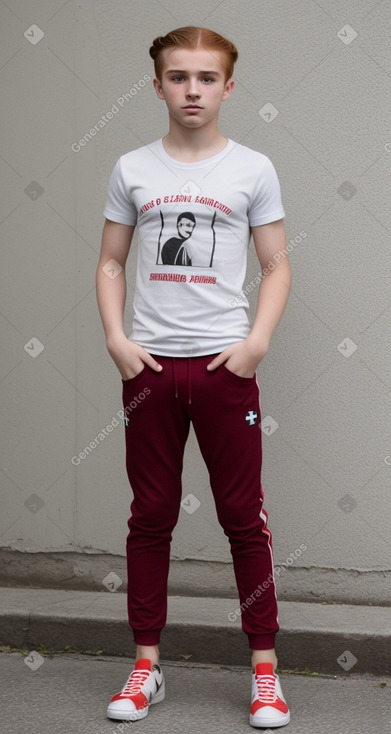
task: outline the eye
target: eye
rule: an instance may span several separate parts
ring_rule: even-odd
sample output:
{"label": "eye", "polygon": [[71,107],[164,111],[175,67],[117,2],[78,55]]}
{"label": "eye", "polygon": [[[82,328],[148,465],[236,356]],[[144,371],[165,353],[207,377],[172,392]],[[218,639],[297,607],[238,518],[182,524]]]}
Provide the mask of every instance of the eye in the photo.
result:
{"label": "eye", "polygon": [[176,82],[180,82],[183,81],[184,77],[183,75],[176,75],[172,77],[172,81]]}
{"label": "eye", "polygon": [[213,78],[206,76],[204,77],[203,77],[202,81],[208,83],[215,81],[213,79]]}

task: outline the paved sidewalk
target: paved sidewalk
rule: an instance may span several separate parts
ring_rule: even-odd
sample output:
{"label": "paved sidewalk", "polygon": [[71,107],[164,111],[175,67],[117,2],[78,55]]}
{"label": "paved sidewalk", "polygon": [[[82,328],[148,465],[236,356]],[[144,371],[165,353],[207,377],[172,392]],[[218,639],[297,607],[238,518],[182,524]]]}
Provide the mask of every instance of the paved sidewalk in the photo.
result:
{"label": "paved sidewalk", "polygon": [[[126,595],[118,592],[90,592],[43,589],[0,588],[0,644],[31,650],[43,645],[50,651],[62,651],[67,648],[81,652],[88,650],[96,652],[103,649],[106,655],[132,656],[135,648],[127,620]],[[292,602],[279,602],[280,631],[277,637],[277,649],[279,664],[282,669],[295,669],[335,675],[350,671],[361,674],[391,675],[391,608]],[[169,596],[167,625],[162,634],[160,649],[162,659],[181,660],[184,654],[190,655],[192,662],[222,665],[248,665],[250,654],[247,638],[242,631],[240,612],[236,613],[238,602],[232,599]]]}
{"label": "paved sidewalk", "polygon": [[[172,734],[239,734],[257,730],[251,727],[248,720],[251,682],[251,668],[195,665],[191,663],[162,662],[166,685],[166,700],[151,707],[148,716],[140,722],[117,722],[106,719],[106,709],[109,699],[121,688],[134,664],[133,659],[93,657],[77,655],[59,655],[40,659],[37,654],[25,658],[19,653],[2,653],[0,657],[1,699],[1,731],[7,734],[122,734],[136,731],[140,734]],[[295,675],[281,675],[282,688],[291,710],[291,722],[288,726],[274,730],[291,734],[388,734],[391,730],[391,678],[378,678],[342,672],[338,677],[314,677]],[[271,729],[259,731],[271,734]]]}

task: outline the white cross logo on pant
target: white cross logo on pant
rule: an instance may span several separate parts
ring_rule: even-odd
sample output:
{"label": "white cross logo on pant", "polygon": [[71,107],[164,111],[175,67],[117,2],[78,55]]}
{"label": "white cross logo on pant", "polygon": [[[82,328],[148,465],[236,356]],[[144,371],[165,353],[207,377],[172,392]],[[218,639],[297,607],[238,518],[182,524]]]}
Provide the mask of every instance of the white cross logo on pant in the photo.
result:
{"label": "white cross logo on pant", "polygon": [[248,411],[247,416],[246,414],[245,420],[249,422],[248,423],[250,426],[255,425],[256,420],[258,417],[258,413],[253,411]]}

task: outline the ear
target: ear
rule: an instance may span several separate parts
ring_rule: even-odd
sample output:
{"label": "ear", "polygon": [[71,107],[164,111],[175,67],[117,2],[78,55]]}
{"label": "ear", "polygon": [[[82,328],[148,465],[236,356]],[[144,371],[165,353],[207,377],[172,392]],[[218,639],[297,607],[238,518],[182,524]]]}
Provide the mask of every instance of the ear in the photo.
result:
{"label": "ear", "polygon": [[224,89],[222,100],[224,101],[230,97],[234,90],[235,84],[234,80],[232,79],[231,79],[226,82]]}
{"label": "ear", "polygon": [[154,88],[157,95],[159,99],[164,99],[164,96],[161,83],[157,78],[154,78],[153,81]]}

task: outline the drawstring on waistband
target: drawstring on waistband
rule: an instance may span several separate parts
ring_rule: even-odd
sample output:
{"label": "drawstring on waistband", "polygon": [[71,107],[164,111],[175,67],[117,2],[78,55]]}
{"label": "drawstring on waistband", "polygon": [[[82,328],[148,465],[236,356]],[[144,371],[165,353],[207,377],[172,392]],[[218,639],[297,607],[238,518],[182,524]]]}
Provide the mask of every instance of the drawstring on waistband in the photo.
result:
{"label": "drawstring on waistband", "polygon": [[188,358],[187,363],[187,369],[188,387],[188,403],[191,404],[191,358]]}
{"label": "drawstring on waistband", "polygon": [[175,367],[175,357],[173,357],[172,360],[173,377],[174,381],[174,392],[175,398],[178,398],[178,390],[177,377]]}
{"label": "drawstring on waistband", "polygon": [[[188,399],[188,403],[191,404],[191,358],[187,358],[187,381]],[[176,368],[176,359],[174,356],[172,359],[172,367],[174,387],[174,394],[175,398],[178,398],[178,382]]]}

